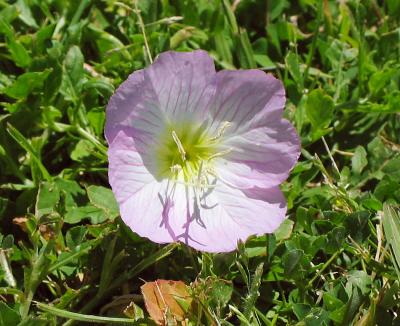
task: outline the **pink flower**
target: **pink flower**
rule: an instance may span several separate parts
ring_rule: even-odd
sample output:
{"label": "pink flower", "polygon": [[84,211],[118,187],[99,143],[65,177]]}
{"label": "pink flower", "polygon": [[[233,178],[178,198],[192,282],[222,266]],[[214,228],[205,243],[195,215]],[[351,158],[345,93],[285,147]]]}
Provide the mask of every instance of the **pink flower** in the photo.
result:
{"label": "pink flower", "polygon": [[300,150],[299,139],[293,126],[282,117],[285,100],[285,93],[281,82],[271,75],[258,70],[221,71],[216,73],[213,62],[205,51],[199,50],[187,53],[171,52],[162,53],[150,67],[134,72],[117,90],[110,100],[107,109],[107,119],[105,133],[109,146],[109,181],[119,204],[121,217],[133,231],[158,243],[180,241],[199,250],[211,252],[225,252],[235,250],[238,240],[245,241],[250,235],[274,232],[285,218],[287,204],[279,186],[286,178],[298,159]]}

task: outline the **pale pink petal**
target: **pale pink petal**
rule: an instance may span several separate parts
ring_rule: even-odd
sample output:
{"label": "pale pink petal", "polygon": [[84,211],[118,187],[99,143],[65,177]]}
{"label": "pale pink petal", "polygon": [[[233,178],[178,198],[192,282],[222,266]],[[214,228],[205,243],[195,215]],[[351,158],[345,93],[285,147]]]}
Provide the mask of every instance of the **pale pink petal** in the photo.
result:
{"label": "pale pink petal", "polygon": [[[174,223],[172,228],[163,220],[163,216],[168,217],[173,211],[170,204],[174,205],[164,196],[167,188],[167,181],[156,180],[151,170],[156,168],[154,162],[150,161],[145,163],[146,155],[141,154],[136,147],[134,138],[132,136],[131,132],[124,131],[120,131],[115,137],[113,142],[110,146],[109,153],[109,181],[120,207],[120,213],[123,220],[133,231],[156,242],[161,243],[171,242],[175,240],[173,228],[177,228]],[[179,228],[177,232],[182,232]]]}
{"label": "pale pink petal", "polygon": [[[177,220],[174,212],[177,210],[175,202],[171,199],[164,196],[167,186],[167,181],[159,183],[155,182],[144,186],[142,190],[129,198],[129,199],[120,205],[121,216],[124,221],[134,232],[155,242],[160,243],[166,243],[178,241],[177,235],[182,231],[178,224],[179,220]],[[183,224],[181,220],[180,225]]]}
{"label": "pale pink petal", "polygon": [[145,70],[145,77],[146,83],[150,85],[159,102],[160,108],[170,120],[171,119],[174,123],[191,121],[195,119],[198,121],[206,118],[210,101],[215,91],[214,83],[215,75],[215,70],[213,61],[205,51],[199,50],[191,52],[175,52],[171,51],[160,54],[152,66]]}
{"label": "pale pink petal", "polygon": [[[139,191],[145,186],[152,183],[157,182],[157,181],[152,170],[157,170],[154,160],[146,159],[146,155],[140,153],[133,137],[132,136],[132,131],[120,130],[109,147],[108,153],[109,163],[109,181],[116,198],[119,203],[122,203]],[[147,161],[145,165],[144,161]]]}
{"label": "pale pink petal", "polygon": [[251,188],[255,186],[265,188],[276,186],[286,180],[291,170],[296,163],[300,153],[300,143],[295,128],[285,119],[276,120],[274,126],[268,126],[252,129],[244,133],[229,137],[224,142],[221,151],[230,150],[230,152],[222,157],[217,163],[217,171],[222,180],[231,185],[242,189]]}
{"label": "pale pink petal", "polygon": [[207,119],[209,105],[215,90],[214,84],[215,76],[215,68],[212,60],[205,51],[199,50],[187,53],[181,52],[163,52],[150,67],[131,74],[126,81],[122,83],[111,98],[107,107],[107,116],[105,130],[106,139],[111,143],[119,129],[132,128],[138,133],[145,134],[154,146],[168,125],[179,126],[193,122],[200,125]]}
{"label": "pale pink petal", "polygon": [[186,229],[179,239],[181,241],[198,250],[210,252],[228,252],[236,249],[239,240],[244,241],[251,235],[269,233],[274,232],[285,218],[287,208],[285,199],[278,187],[267,189],[260,189],[256,188],[249,190],[243,191],[222,185],[217,186],[205,199],[206,203],[199,206],[199,215],[194,214],[191,208],[191,217],[186,224]]}
{"label": "pale pink petal", "polygon": [[130,75],[118,88],[110,99],[106,111],[106,116],[105,137],[110,144],[122,126],[129,127],[131,126],[136,112],[135,109],[138,104],[142,101],[142,94],[141,90],[143,86],[144,74],[144,70],[138,70]]}
{"label": "pale pink petal", "polygon": [[285,102],[285,92],[281,82],[270,74],[267,74],[259,70],[240,70],[234,71],[224,70],[218,72],[216,76],[216,86],[215,97],[210,111],[212,118],[212,130],[218,129],[218,126],[225,122],[230,122],[231,126],[226,131],[225,136],[233,135],[245,132],[251,129],[259,127],[281,118]]}

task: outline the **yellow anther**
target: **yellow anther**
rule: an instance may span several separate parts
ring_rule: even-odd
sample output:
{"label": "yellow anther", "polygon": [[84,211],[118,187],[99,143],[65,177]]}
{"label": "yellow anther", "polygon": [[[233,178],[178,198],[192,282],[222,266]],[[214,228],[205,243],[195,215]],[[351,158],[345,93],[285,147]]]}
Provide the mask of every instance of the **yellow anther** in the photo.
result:
{"label": "yellow anther", "polygon": [[186,161],[186,153],[181,141],[180,140],[178,136],[175,131],[172,131],[172,137],[178,148],[178,150],[181,155],[182,161]]}

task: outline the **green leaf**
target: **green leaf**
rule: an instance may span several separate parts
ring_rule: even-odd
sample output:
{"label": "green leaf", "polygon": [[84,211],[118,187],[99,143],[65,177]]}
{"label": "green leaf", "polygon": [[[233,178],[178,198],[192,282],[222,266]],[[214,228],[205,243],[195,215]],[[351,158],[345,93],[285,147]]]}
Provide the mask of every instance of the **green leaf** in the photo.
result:
{"label": "green leaf", "polygon": [[290,238],[291,235],[293,230],[294,223],[292,220],[288,219],[286,219],[279,227],[274,233],[277,241],[281,241]]}
{"label": "green leaf", "polygon": [[328,127],[331,122],[333,118],[334,110],[334,104],[332,98],[324,93],[322,89],[317,89],[310,92],[307,99],[306,106],[306,112],[307,116],[311,123],[314,129],[323,129]]}
{"label": "green leaf", "polygon": [[92,155],[94,151],[95,145],[94,147],[93,143],[85,139],[80,139],[76,145],[75,146],[71,153],[71,159],[72,159],[79,162]]}
{"label": "green leaf", "polygon": [[51,175],[49,173],[42,163],[41,160],[35,150],[27,139],[15,128],[11,125],[12,124],[7,123],[7,130],[9,134],[13,137],[16,142],[30,154],[33,160],[37,165],[41,172],[44,178],[48,181],[52,179]]}
{"label": "green leaf", "polygon": [[9,96],[16,99],[23,99],[27,97],[31,93],[35,90],[40,89],[43,85],[44,82],[52,70],[53,69],[49,68],[41,72],[28,72],[18,76],[17,80],[11,85],[4,90],[4,93]]}
{"label": "green leaf", "polygon": [[119,207],[117,202],[113,193],[110,189],[100,186],[96,186],[92,185],[87,188],[87,193],[90,201],[92,205],[103,210],[109,219],[113,219],[119,215]]}
{"label": "green leaf", "polygon": [[276,67],[275,63],[266,55],[260,54],[254,54],[254,58],[257,64],[264,69],[275,69]]}
{"label": "green leaf", "polygon": [[52,182],[44,182],[40,184],[36,204],[36,210],[35,208],[37,218],[40,218],[45,215],[53,213],[55,210],[60,198],[60,193],[58,187]]}
{"label": "green leaf", "polygon": [[352,165],[352,169],[356,174],[360,174],[365,167],[368,163],[367,157],[367,153],[363,146],[357,146],[355,151],[354,155],[351,160]]}
{"label": "green leaf", "polygon": [[0,15],[0,33],[4,34],[6,37],[10,38],[14,38],[14,34],[12,26]]}
{"label": "green leaf", "polygon": [[85,237],[87,233],[87,228],[83,226],[77,226],[70,229],[69,229],[65,237],[67,247],[71,249],[72,250],[74,250],[80,246],[84,241]]}
{"label": "green leaf", "polygon": [[248,69],[257,67],[256,61],[255,60],[253,51],[248,34],[246,30],[241,28],[239,31],[240,32],[238,37],[239,49],[238,53],[239,55],[239,61],[242,68],[246,68]]}
{"label": "green leaf", "polygon": [[255,307],[256,301],[260,294],[259,290],[261,283],[263,273],[263,269],[264,263],[260,263],[257,267],[255,271],[251,282],[250,289],[250,290],[244,302],[244,310],[243,314],[247,320],[251,320],[253,315],[253,312]]}
{"label": "green leaf", "polygon": [[61,92],[67,100],[73,101],[77,101],[81,95],[80,92],[82,88],[84,81],[84,58],[78,46],[72,46],[67,53],[63,63],[64,71],[62,77],[62,81]]}
{"label": "green leaf", "polygon": [[397,273],[399,279],[400,281],[400,214],[389,204],[385,203],[383,208],[383,212],[382,219],[383,227],[386,238],[391,250],[393,264]]}
{"label": "green leaf", "polygon": [[223,8],[228,21],[232,32],[234,34],[238,34],[239,32],[239,30],[234,12],[233,13],[232,8],[228,0],[222,0]]}
{"label": "green leaf", "polygon": [[226,306],[229,302],[232,296],[233,290],[232,284],[227,282],[223,280],[212,280],[212,286],[210,294],[211,301],[213,307],[217,307],[222,308]]}
{"label": "green leaf", "polygon": [[8,326],[17,325],[20,321],[20,316],[15,310],[11,309],[8,305],[1,301],[0,302],[0,325]]}
{"label": "green leaf", "polygon": [[372,282],[370,277],[365,271],[353,270],[349,271],[348,278],[349,284],[350,282],[353,286],[358,288],[364,296],[370,292]]}
{"label": "green leaf", "polygon": [[[105,60],[108,59],[115,59],[119,61],[121,56],[125,60],[131,60],[131,56],[129,52],[125,47],[125,45],[115,36],[99,29],[91,24],[89,27],[90,34],[92,35],[94,41],[98,48],[100,56]],[[115,53],[111,54],[113,50]],[[115,52],[117,50],[119,52]]]}
{"label": "green leaf", "polygon": [[3,238],[1,244],[1,249],[6,250],[11,249],[13,247],[14,241],[14,236],[11,234],[9,234]]}
{"label": "green leaf", "polygon": [[382,171],[386,174],[390,176],[395,180],[399,182],[400,182],[400,155],[397,156],[391,159],[382,167]]}
{"label": "green leaf", "polygon": [[296,272],[296,270],[299,266],[301,262],[301,260],[304,255],[304,251],[300,249],[293,249],[288,252],[282,257],[282,261],[286,275],[291,275]]}
{"label": "green leaf", "polygon": [[14,61],[17,66],[24,68],[28,67],[31,63],[32,60],[28,52],[22,44],[16,40],[12,39],[9,39],[7,43],[8,47],[9,50]]}
{"label": "green leaf", "polygon": [[298,55],[290,51],[285,58],[285,64],[293,79],[300,89],[300,90],[303,89],[304,79],[303,81],[303,76],[300,70],[300,64],[299,60]]}
{"label": "green leaf", "polygon": [[124,310],[123,313],[128,317],[136,321],[144,318],[144,313],[142,309],[132,301]]}
{"label": "green leaf", "polygon": [[32,14],[32,12],[28,2],[25,0],[18,0],[15,4],[19,12],[18,18],[30,27],[37,28],[38,28],[37,22],[35,20]]}
{"label": "green leaf", "polygon": [[64,217],[64,221],[67,223],[74,224],[81,222],[83,219],[88,218],[90,219],[92,224],[96,224],[101,223],[108,219],[108,218],[105,214],[104,210],[96,207],[92,205],[86,205],[88,206],[76,207],[75,207],[71,209],[66,213]]}

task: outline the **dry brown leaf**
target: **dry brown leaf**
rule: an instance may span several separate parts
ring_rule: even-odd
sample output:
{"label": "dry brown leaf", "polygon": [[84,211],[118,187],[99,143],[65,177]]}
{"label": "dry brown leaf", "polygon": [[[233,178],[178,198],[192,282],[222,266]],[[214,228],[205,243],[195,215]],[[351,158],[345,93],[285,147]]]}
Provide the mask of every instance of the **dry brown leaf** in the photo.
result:
{"label": "dry brown leaf", "polygon": [[177,322],[184,325],[184,322],[186,313],[182,307],[182,303],[188,307],[191,305],[192,299],[188,291],[186,284],[181,281],[161,280],[157,280],[153,282],[146,282],[141,288],[147,310],[153,320],[159,325],[165,325],[171,318]]}

